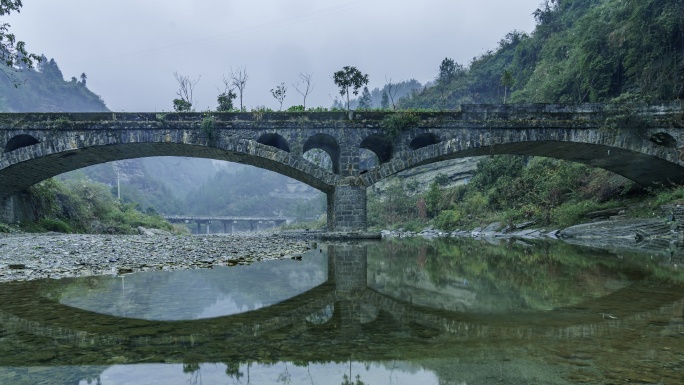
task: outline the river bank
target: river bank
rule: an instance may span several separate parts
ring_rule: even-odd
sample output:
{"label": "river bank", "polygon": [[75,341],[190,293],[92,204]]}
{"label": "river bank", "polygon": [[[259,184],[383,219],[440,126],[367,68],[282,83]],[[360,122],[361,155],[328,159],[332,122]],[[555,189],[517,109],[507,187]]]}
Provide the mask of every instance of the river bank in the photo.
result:
{"label": "river bank", "polygon": [[266,260],[288,258],[298,258],[306,251],[316,247],[315,241],[303,235],[292,235],[272,233],[258,233],[233,235],[182,236],[148,234],[144,235],[111,235],[43,233],[39,234],[15,233],[0,235],[0,282],[98,275],[119,275],[141,271],[210,268],[217,266],[232,266]]}

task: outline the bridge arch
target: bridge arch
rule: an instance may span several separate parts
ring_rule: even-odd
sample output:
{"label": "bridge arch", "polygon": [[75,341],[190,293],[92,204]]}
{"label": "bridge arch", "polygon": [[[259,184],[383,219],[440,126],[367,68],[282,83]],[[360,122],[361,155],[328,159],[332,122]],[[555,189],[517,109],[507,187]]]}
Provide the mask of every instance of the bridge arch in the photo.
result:
{"label": "bridge arch", "polygon": [[506,154],[540,156],[576,162],[608,170],[643,185],[663,184],[668,185],[684,183],[684,168],[678,164],[680,151],[672,146],[673,137],[667,133],[655,134],[663,143],[656,144],[654,140],[635,139],[608,132],[591,133],[588,138],[586,131],[572,130],[557,130],[552,132],[548,129],[549,134],[546,138],[536,133],[523,134],[515,130],[492,130],[484,134],[480,132],[465,133],[460,137],[419,148],[413,151],[401,153],[398,157],[369,171],[362,176],[365,185],[369,186],[396,173],[416,167],[452,159],[488,155]]}
{"label": "bridge arch", "polygon": [[4,148],[4,152],[10,152],[20,148],[27,147],[36,144],[40,143],[40,141],[31,135],[24,134],[20,134],[11,138],[6,144]]}
{"label": "bridge arch", "polygon": [[217,138],[211,146],[207,145],[206,139],[199,136],[191,137],[176,133],[184,139],[177,141],[169,140],[169,136],[153,136],[141,138],[134,135],[111,137],[104,135],[89,136],[78,142],[42,143],[18,148],[0,158],[0,171],[3,176],[0,180],[0,198],[12,196],[39,182],[62,173],[97,164],[126,159],[157,156],[178,156],[215,159],[245,164],[273,171],[292,178],[327,193],[333,190],[338,177],[309,162],[305,162],[283,150],[248,139],[231,139]]}

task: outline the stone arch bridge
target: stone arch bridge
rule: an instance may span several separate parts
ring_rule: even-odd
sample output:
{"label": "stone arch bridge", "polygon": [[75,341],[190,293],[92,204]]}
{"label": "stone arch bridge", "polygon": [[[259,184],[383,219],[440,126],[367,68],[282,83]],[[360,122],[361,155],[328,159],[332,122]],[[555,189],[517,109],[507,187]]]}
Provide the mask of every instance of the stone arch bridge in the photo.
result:
{"label": "stone arch bridge", "polygon": [[[578,162],[612,171],[642,184],[681,184],[684,180],[684,129],[684,103],[677,101],[668,103],[632,106],[597,104],[464,105],[459,111],[437,112],[378,112],[372,111],[307,113],[297,112],[261,113],[0,113],[0,198],[2,205],[2,220],[11,221],[20,216],[16,196],[31,185],[61,173],[104,162],[150,156],[180,156],[209,158],[248,164],[283,174],[325,192],[328,198],[328,229],[336,231],[366,231],[366,188],[383,179],[402,171],[418,166],[455,158],[497,154],[518,154],[550,157]],[[322,150],[329,155],[333,167],[325,169],[306,159],[303,154],[312,149]],[[371,151],[376,161],[374,165],[363,167],[360,161],[362,151]]]}

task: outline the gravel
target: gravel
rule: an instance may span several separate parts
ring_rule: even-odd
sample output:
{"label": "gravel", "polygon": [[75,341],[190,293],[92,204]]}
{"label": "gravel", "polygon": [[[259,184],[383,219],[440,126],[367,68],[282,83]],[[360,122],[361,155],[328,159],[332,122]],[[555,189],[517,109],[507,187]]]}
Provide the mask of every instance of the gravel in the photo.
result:
{"label": "gravel", "polygon": [[316,247],[314,240],[305,237],[270,233],[257,233],[233,235],[181,236],[147,235],[102,235],[45,233],[41,234],[14,234],[0,235],[0,282],[98,275],[118,275],[141,271],[210,268],[217,266],[231,266],[265,260],[300,257],[303,252]]}

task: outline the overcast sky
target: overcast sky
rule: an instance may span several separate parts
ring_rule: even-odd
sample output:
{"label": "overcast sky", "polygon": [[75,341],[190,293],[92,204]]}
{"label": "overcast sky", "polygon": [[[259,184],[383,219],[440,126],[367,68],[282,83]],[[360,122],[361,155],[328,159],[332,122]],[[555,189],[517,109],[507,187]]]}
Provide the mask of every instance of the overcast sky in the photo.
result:
{"label": "overcast sky", "polygon": [[101,96],[112,111],[170,111],[178,87],[173,72],[200,79],[195,89],[196,109],[203,110],[215,108],[219,88],[223,91],[222,77],[238,67],[245,67],[249,76],[244,96],[245,105],[249,108],[263,105],[276,109],[278,104],[269,91],[283,81],[288,88],[283,108],[302,103],[301,97],[290,84],[297,82],[299,73],[312,73],[315,87],[307,102],[308,106],[330,106],[337,92],[331,74],[347,65],[354,66],[370,76],[369,88],[383,87],[386,76],[396,81],[414,78],[423,84],[434,79],[441,61],[447,56],[466,65],[472,58],[496,47],[499,40],[512,30],[532,31],[534,26],[532,14],[542,0],[250,0],[68,0],[25,0],[21,13],[4,18],[19,39],[25,41],[30,52],[41,53],[56,60],[66,79],[86,73],[88,87]]}

